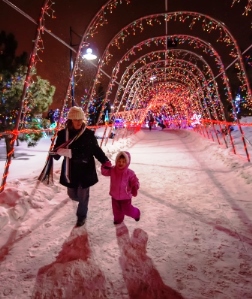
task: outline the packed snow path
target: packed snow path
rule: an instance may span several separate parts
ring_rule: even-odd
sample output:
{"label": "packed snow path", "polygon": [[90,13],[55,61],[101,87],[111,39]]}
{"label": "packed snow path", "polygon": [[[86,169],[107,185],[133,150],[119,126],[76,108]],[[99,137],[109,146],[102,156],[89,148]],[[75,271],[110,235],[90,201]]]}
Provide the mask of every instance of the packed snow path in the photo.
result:
{"label": "packed snow path", "polygon": [[[130,167],[135,171],[140,181],[140,190],[137,198],[133,198],[133,202],[141,211],[141,219],[138,223],[127,217],[123,224],[114,227],[109,194],[109,178],[99,176],[99,183],[91,188],[88,218],[84,227],[74,229],[76,204],[66,197],[66,190],[57,183],[60,171],[56,171],[54,186],[37,185],[34,178],[28,179],[28,186],[33,185],[31,206],[24,218],[18,221],[10,220],[9,226],[1,231],[2,236],[9,235],[1,249],[0,280],[0,298],[38,299],[65,298],[79,299],[83,298],[136,299],[174,299],[178,298],[193,299],[229,299],[252,298],[252,212],[251,179],[234,170],[238,164],[226,163],[215,146],[193,132],[182,130],[146,131],[139,132],[132,147],[121,149],[130,151],[132,158]],[[26,181],[21,181],[19,188],[25,188]]]}

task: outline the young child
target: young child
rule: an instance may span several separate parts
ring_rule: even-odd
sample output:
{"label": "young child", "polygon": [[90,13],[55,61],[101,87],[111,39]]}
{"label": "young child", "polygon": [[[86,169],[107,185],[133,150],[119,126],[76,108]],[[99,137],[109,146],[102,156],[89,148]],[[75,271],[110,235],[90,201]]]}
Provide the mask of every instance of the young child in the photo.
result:
{"label": "young child", "polygon": [[106,165],[105,162],[101,167],[101,171],[102,175],[106,176],[110,176],[110,194],[112,198],[112,207],[114,218],[114,224],[119,224],[123,222],[125,215],[131,217],[136,221],[140,221],[140,210],[132,205],[132,196],[136,197],[139,186],[139,181],[134,171],[128,168],[130,164],[131,157],[129,152],[122,151],[117,154],[115,162],[115,166]]}

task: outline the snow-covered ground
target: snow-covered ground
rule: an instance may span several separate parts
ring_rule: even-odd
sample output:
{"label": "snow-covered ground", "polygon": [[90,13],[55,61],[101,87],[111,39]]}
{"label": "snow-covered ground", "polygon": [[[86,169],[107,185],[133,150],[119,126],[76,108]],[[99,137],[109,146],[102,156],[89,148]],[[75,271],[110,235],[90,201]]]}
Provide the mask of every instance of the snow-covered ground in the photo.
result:
{"label": "snow-covered ground", "polygon": [[[135,299],[175,298],[198,299],[247,299],[252,298],[252,166],[247,160],[239,130],[232,131],[238,155],[233,154],[231,148],[225,149],[224,144],[219,145],[191,130],[182,130],[158,129],[150,131],[146,129],[119,140],[109,139],[107,144],[102,147],[112,161],[119,150],[129,150],[132,157],[131,167],[140,179],[140,190],[137,198],[133,199],[134,204],[141,209],[141,218],[139,222],[127,218],[124,223],[114,227],[109,194],[109,179],[100,175],[100,165],[97,161],[99,181],[91,190],[88,218],[84,227],[74,228],[76,220],[76,204],[67,197],[65,188],[58,183],[61,161],[54,161],[54,184],[48,185],[38,182],[37,178],[44,165],[50,143],[50,138],[41,140],[38,146],[28,149],[22,144],[16,148],[16,157],[10,166],[7,182],[4,192],[0,193],[0,298],[37,299],[65,298],[78,299],[84,298]],[[4,143],[0,140],[0,166],[3,172],[5,162]],[[252,142],[251,126],[244,130],[246,138]],[[248,149],[252,158],[251,146],[248,142]],[[245,120],[251,123],[251,118]]]}

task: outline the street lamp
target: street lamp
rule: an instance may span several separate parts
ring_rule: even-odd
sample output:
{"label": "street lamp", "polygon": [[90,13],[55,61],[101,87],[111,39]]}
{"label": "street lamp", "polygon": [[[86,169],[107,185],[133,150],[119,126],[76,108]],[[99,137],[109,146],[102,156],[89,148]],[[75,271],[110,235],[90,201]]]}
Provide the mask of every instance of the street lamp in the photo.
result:
{"label": "street lamp", "polygon": [[155,79],[156,81],[156,76],[154,75],[153,74],[150,78],[150,80],[152,83]]}
{"label": "street lamp", "polygon": [[[74,65],[73,56],[73,51],[72,47],[80,46],[80,43],[76,44],[73,44],[72,37],[73,37],[72,34],[73,32],[77,37],[81,39],[82,37],[82,36],[73,31],[71,27],[70,28],[70,63],[71,81],[71,98],[72,106],[76,105],[75,104],[74,94],[75,86],[74,76],[73,72],[72,74]],[[88,60],[93,60],[97,58],[97,56],[92,53],[92,49],[90,48],[89,47],[86,51],[86,54],[83,55],[82,58]],[[88,44],[87,42],[85,46],[89,46],[89,42]]]}
{"label": "street lamp", "polygon": [[97,56],[92,53],[92,50],[93,49],[89,48],[86,50],[86,54],[85,54],[81,57],[84,59],[90,60],[93,60],[97,58]]}

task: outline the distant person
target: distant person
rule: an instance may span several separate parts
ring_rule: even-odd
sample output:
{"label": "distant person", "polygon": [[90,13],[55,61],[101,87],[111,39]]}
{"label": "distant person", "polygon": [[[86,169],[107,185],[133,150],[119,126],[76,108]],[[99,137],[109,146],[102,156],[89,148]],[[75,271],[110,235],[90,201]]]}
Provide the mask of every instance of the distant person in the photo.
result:
{"label": "distant person", "polygon": [[94,156],[101,164],[106,163],[106,165],[111,165],[111,163],[103,151],[99,146],[96,137],[94,136],[94,132],[87,128],[84,122],[84,113],[81,107],[72,106],[68,113],[65,129],[59,130],[54,148],[55,153],[54,157],[57,161],[62,156],[64,156],[61,170],[60,181],[61,184],[67,187],[67,193],[70,198],[78,202],[77,213],[76,211],[77,219],[76,227],[84,225],[87,216],[89,197],[89,187],[97,183],[98,181],[96,170]]}
{"label": "distant person", "polygon": [[129,168],[130,163],[131,159],[130,152],[122,151],[117,154],[115,162],[115,166],[111,166],[106,163],[101,166],[101,171],[102,175],[106,176],[110,176],[110,194],[112,198],[112,207],[114,219],[114,225],[119,224],[123,222],[125,215],[131,217],[136,221],[140,221],[140,210],[132,205],[132,196],[136,197],[139,187],[139,181],[134,171]]}
{"label": "distant person", "polygon": [[151,116],[148,123],[149,129],[151,132],[152,128],[152,127],[154,123],[154,118]]}
{"label": "distant person", "polygon": [[163,123],[163,119],[160,124],[160,125],[162,129],[162,130],[166,128],[165,124]]}
{"label": "distant person", "polygon": [[160,118],[158,121],[158,127],[159,125],[162,129],[163,130],[166,126],[164,124],[163,120]]}
{"label": "distant person", "polygon": [[54,116],[54,112],[51,108],[48,113],[47,119],[48,118],[50,122],[50,124],[53,124],[55,121]]}

